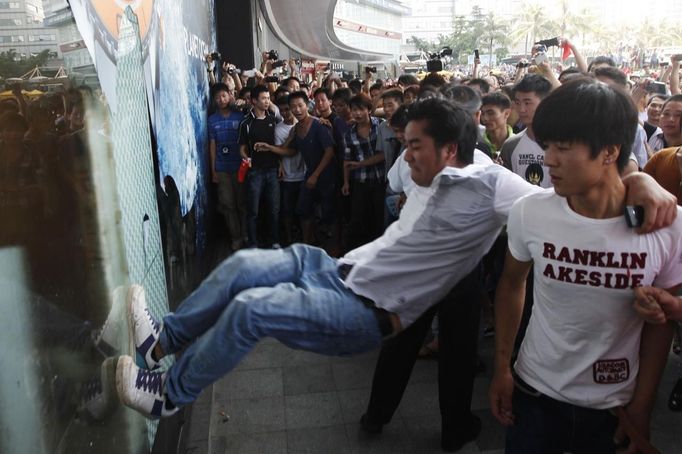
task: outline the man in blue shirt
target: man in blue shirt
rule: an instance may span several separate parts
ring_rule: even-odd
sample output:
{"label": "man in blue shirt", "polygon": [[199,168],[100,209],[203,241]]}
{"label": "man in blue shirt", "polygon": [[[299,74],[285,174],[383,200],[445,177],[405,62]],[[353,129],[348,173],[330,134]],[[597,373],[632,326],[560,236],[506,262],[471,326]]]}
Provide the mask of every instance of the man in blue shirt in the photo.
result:
{"label": "man in blue shirt", "polygon": [[217,108],[216,112],[209,117],[208,124],[209,148],[212,183],[217,184],[218,202],[218,210],[224,217],[230,234],[232,250],[237,250],[241,248],[243,238],[246,233],[245,226],[245,210],[246,204],[243,184],[239,183],[237,176],[241,160],[238,142],[239,126],[245,116],[234,108],[234,95],[225,84],[219,83],[213,86],[213,99]]}

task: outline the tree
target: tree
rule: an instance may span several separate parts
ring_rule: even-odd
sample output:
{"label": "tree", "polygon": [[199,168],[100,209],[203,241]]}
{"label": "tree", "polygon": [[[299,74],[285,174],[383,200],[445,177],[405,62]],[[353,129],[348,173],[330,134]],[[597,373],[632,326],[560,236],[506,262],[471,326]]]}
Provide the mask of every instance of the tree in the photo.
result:
{"label": "tree", "polygon": [[412,37],[407,40],[407,43],[413,45],[417,50],[425,52],[430,52],[435,48],[434,44],[425,39],[421,39],[413,35]]}
{"label": "tree", "polygon": [[507,24],[499,18],[495,16],[493,12],[489,12],[487,16],[484,17],[482,31],[480,37],[483,43],[484,43],[488,46],[489,62],[492,67],[493,45],[505,47],[508,43],[508,38],[509,28]]}
{"label": "tree", "polygon": [[528,53],[529,37],[531,45],[539,40],[559,35],[560,27],[558,23],[550,18],[546,15],[542,6],[537,4],[524,4],[521,9],[520,13],[515,18],[514,23],[515,27],[511,35],[512,42],[517,43],[525,38],[525,53]]}
{"label": "tree", "polygon": [[461,63],[465,62],[465,56],[472,54],[475,49],[479,48],[479,43],[482,42],[481,37],[484,32],[484,24],[485,16],[479,6],[473,6],[471,13],[467,16],[455,16],[453,22],[453,33],[439,41],[444,46],[449,46],[453,51],[452,59]]}
{"label": "tree", "polygon": [[7,50],[9,51],[0,52],[0,77],[5,79],[18,77],[36,67],[44,66],[50,55],[50,51],[46,49],[34,56],[25,59],[21,59],[15,48]]}

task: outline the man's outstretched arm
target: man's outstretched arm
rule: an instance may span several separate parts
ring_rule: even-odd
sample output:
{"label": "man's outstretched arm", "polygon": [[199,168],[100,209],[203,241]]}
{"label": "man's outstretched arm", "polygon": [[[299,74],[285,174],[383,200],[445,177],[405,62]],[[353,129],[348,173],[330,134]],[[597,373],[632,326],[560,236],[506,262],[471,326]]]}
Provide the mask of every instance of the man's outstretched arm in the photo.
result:
{"label": "man's outstretched arm", "polygon": [[[635,172],[622,178],[627,190],[626,204],[631,205],[641,205],[644,209],[645,217],[642,226],[636,230],[637,233],[644,234],[669,226],[673,223],[677,215],[677,198],[658,184],[654,178],[643,172]],[[522,178],[509,171],[503,173],[498,179],[495,191],[495,209],[504,224],[514,202],[526,195],[544,190],[529,183]]]}

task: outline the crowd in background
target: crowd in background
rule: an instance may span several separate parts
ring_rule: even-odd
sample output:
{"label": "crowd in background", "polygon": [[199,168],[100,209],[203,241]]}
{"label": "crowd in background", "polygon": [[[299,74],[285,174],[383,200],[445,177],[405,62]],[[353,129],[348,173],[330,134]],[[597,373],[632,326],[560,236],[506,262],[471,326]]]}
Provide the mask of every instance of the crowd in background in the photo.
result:
{"label": "crowd in background", "polygon": [[[283,247],[294,242],[320,245],[335,257],[378,237],[389,224],[396,220],[420,170],[405,161],[404,129],[410,104],[419,98],[447,97],[471,114],[480,132],[473,162],[501,164],[535,185],[551,187],[548,169],[544,164],[544,150],[535,140],[532,124],[536,107],[551,91],[573,78],[588,77],[628,92],[638,109],[640,122],[625,174],[643,170],[682,201],[682,146],[680,76],[679,67],[682,55],[673,55],[669,62],[657,61],[634,74],[629,64],[603,55],[588,62],[568,39],[557,39],[555,43],[573,54],[576,66],[565,67],[548,62],[545,45],[535,45],[531,59],[493,69],[481,66],[477,58],[472,66],[450,73],[429,72],[420,78],[405,74],[395,78],[378,79],[374,68],[368,67],[361,78],[344,78],[332,71],[319,71],[313,76],[300,74],[297,60],[280,61],[272,53],[264,53],[260,70],[239,70],[228,62],[206,57],[213,102],[209,119],[210,156],[213,182],[217,184],[218,208],[224,217],[233,251],[245,247]],[[480,297],[484,307],[484,334],[494,335],[492,301],[506,251],[506,238],[503,234],[489,253],[481,258]],[[682,411],[682,378],[671,392],[669,408]],[[438,325],[434,323],[434,340],[424,345],[420,354],[426,356],[438,352]],[[674,347],[679,353],[679,340]]]}

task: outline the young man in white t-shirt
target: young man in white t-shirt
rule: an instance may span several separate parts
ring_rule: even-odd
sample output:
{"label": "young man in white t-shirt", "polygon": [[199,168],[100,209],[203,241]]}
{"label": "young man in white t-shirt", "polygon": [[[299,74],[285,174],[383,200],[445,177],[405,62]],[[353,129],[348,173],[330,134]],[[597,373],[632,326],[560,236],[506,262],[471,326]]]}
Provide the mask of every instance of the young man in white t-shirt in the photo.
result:
{"label": "young man in white t-shirt", "polygon": [[527,128],[517,135],[508,139],[502,146],[500,156],[505,167],[523,178],[530,183],[545,188],[551,187],[547,166],[543,163],[545,152],[537,143],[532,124],[536,110],[541,101],[551,92],[552,86],[549,80],[538,74],[528,74],[514,86],[514,108],[517,112],[521,120]]}
{"label": "young man in white t-shirt", "polygon": [[[293,237],[295,214],[295,209],[297,204],[301,186],[305,178],[306,167],[300,152],[290,156],[282,156],[280,160],[279,172],[281,201],[281,218],[283,230],[283,242],[286,247],[293,243]],[[275,146],[280,146],[286,142],[297,121],[290,108],[288,101],[288,96],[281,96],[275,101],[284,121],[277,124],[275,128]]]}
{"label": "young man in white t-shirt", "polygon": [[[645,325],[633,307],[634,288],[651,284],[674,293],[682,281],[682,219],[678,218],[671,226],[646,235],[638,235],[624,222],[625,190],[619,173],[627,164],[637,125],[637,111],[627,93],[589,79],[580,79],[564,85],[544,99],[537,109],[533,123],[534,136],[545,147],[545,163],[555,190],[531,195],[516,202],[508,220],[509,250],[496,298],[496,339],[495,374],[489,391],[493,415],[508,428],[506,452],[527,454],[576,453],[615,453],[614,437],[619,421],[610,410],[623,406],[641,439],[630,432],[630,440],[648,440],[650,415],[672,334],[670,325]],[[525,280],[532,265],[534,270],[534,305],[530,322],[513,369],[510,365],[514,341],[524,302]]]}

